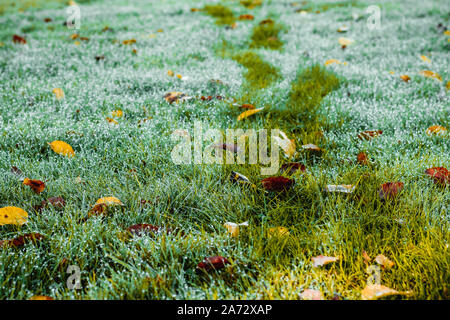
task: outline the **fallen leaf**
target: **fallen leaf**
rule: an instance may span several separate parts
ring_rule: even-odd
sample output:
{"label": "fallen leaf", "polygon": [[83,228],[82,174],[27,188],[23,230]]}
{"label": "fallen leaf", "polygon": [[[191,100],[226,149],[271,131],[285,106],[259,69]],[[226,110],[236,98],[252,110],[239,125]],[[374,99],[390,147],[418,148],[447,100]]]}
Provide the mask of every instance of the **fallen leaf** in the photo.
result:
{"label": "fallen leaf", "polygon": [[344,33],[348,31],[349,29],[349,27],[345,25],[342,26],[337,29],[337,32],[342,33]]}
{"label": "fallen leaf", "polygon": [[47,23],[52,22],[52,19],[48,17],[46,17],[45,19],[44,17],[44,22]]}
{"label": "fallen leaf", "polygon": [[255,107],[251,104],[244,104],[240,106],[241,108],[250,110],[251,109],[255,109]]}
{"label": "fallen leaf", "polygon": [[165,100],[170,103],[170,104],[174,102],[178,102],[179,99],[182,99],[187,97],[184,93],[180,92],[168,92],[164,97]]}
{"label": "fallen leaf", "polygon": [[95,216],[97,216],[106,215],[107,211],[107,205],[103,203],[99,204],[96,204],[90,209],[88,213],[88,217]]}
{"label": "fallen leaf", "polygon": [[379,190],[379,197],[383,200],[395,198],[398,194],[403,188],[404,184],[403,182],[390,182],[382,184]]}
{"label": "fallen leaf", "polygon": [[311,144],[305,144],[307,145],[302,145],[302,148],[306,150],[321,151],[321,150],[317,145]]}
{"label": "fallen leaf", "polygon": [[357,186],[351,185],[327,185],[325,189],[326,191],[331,192],[336,192],[349,193],[353,193],[356,187]]}
{"label": "fallen leaf", "polygon": [[272,177],[266,178],[262,180],[262,184],[265,189],[269,191],[283,191],[288,189],[292,187],[294,183],[294,180],[281,176],[277,176],[279,177]]}
{"label": "fallen leaf", "polygon": [[310,289],[306,289],[300,295],[303,300],[323,300],[325,299],[321,291],[320,290]]}
{"label": "fallen leaf", "polygon": [[346,46],[350,45],[354,43],[354,40],[347,38],[341,37],[338,39],[338,43],[342,46]]}
{"label": "fallen leaf", "polygon": [[236,237],[239,235],[240,227],[243,226],[249,226],[248,221],[244,222],[239,224],[231,222],[226,222],[224,225],[224,226],[230,234],[232,237]]}
{"label": "fallen leaf", "polygon": [[23,180],[23,184],[29,186],[34,192],[38,194],[42,192],[45,188],[45,183],[39,180],[33,180],[26,178]]}
{"label": "fallen leaf", "polygon": [[289,175],[291,175],[295,173],[299,170],[301,171],[299,172],[306,172],[306,167],[304,164],[296,162],[292,162],[290,163],[286,163],[282,165],[280,169],[281,173],[287,172],[286,173]]}
{"label": "fallen leaf", "polygon": [[197,265],[197,269],[207,271],[213,270],[217,270],[223,268],[228,264],[230,264],[230,262],[225,258],[221,256],[214,256],[206,258],[204,260]]}
{"label": "fallen leaf", "polygon": [[106,117],[106,121],[107,119],[108,123],[112,123],[116,125],[118,124],[118,121],[112,118],[108,117]]}
{"label": "fallen leaf", "polygon": [[394,266],[394,262],[393,262],[383,255],[381,254],[375,257],[375,261],[382,266],[387,269],[389,269]]}
{"label": "fallen leaf", "polygon": [[313,267],[317,267],[326,265],[328,264],[339,260],[339,257],[335,257],[319,255],[320,256],[312,257]]}
{"label": "fallen leaf", "polygon": [[281,137],[279,136],[274,136],[272,137],[280,148],[284,151],[285,155],[289,158],[291,158],[294,154],[296,150],[296,146],[295,141],[294,139],[289,139],[286,134],[282,131],[280,130]]}
{"label": "fallen leaf", "polygon": [[429,135],[445,135],[447,132],[447,128],[439,125],[432,125],[434,126],[430,126],[426,131],[426,134]]}
{"label": "fallen leaf", "polygon": [[104,204],[108,206],[120,205],[124,205],[123,204],[118,198],[114,197],[104,197],[99,199],[98,199],[96,203],[94,204]]}
{"label": "fallen leaf", "polygon": [[74,157],[75,155],[73,148],[70,145],[63,141],[55,140],[54,142],[48,143],[53,151],[58,154],[63,155],[69,157]]}
{"label": "fallen leaf", "polygon": [[255,186],[255,185],[251,183],[249,179],[245,176],[237,172],[233,171],[231,171],[230,177],[230,181],[233,183],[242,183],[252,185],[254,188]]}
{"label": "fallen leaf", "polygon": [[364,140],[369,140],[382,134],[384,132],[381,130],[367,130],[369,131],[364,131],[358,134],[357,137],[361,140],[366,139]]}
{"label": "fallen leaf", "polygon": [[421,55],[420,58],[424,61],[428,63],[431,63],[431,61],[427,56],[423,55]]}
{"label": "fallen leaf", "polygon": [[95,60],[98,61],[106,59],[105,58],[105,56],[103,55],[99,56],[95,56]]}
{"label": "fallen leaf", "polygon": [[254,20],[254,16],[250,14],[244,14],[239,16],[239,20]]}
{"label": "fallen leaf", "polygon": [[400,78],[405,82],[411,81],[410,80],[411,78],[407,75],[400,75]]}
{"label": "fallen leaf", "polygon": [[61,209],[65,207],[66,203],[64,199],[61,197],[52,197],[48,198],[45,204],[46,205],[51,205],[55,208],[57,209]]}
{"label": "fallen leaf", "polygon": [[48,296],[36,295],[34,296],[33,296],[28,300],[54,300],[54,298]]}
{"label": "fallen leaf", "polygon": [[173,77],[174,76],[174,72],[172,70],[168,70],[167,72],[168,76]]}
{"label": "fallen leaf", "polygon": [[327,66],[333,64],[340,64],[347,65],[347,62],[342,62],[336,59],[330,59],[326,61],[324,65]]}
{"label": "fallen leaf", "polygon": [[17,237],[13,239],[4,240],[0,241],[0,247],[4,246],[15,247],[20,247],[24,245],[29,242],[34,242],[42,240],[44,236],[38,233],[28,233],[21,236]]}
{"label": "fallen leaf", "polygon": [[431,177],[436,184],[440,184],[445,186],[446,184],[450,184],[450,171],[444,167],[435,167],[427,169],[426,168],[425,172],[427,175]]}
{"label": "fallen leaf", "polygon": [[12,206],[8,206],[6,207],[0,208],[0,225],[22,225],[26,223],[28,218],[28,213],[22,209],[17,207]]}
{"label": "fallen leaf", "polygon": [[367,153],[361,152],[359,154],[358,152],[357,159],[357,163],[361,164],[362,165],[367,165],[369,162],[368,158],[366,154]]}
{"label": "fallen leaf", "polygon": [[130,39],[128,40],[123,40],[123,45],[128,45],[136,43],[136,40],[134,39]]}
{"label": "fallen leaf", "polygon": [[433,78],[437,80],[442,81],[442,77],[437,73],[429,70],[423,70],[425,71],[420,71],[419,74],[421,74],[421,75],[429,78]]}
{"label": "fallen leaf", "polygon": [[246,118],[263,110],[265,108],[257,108],[259,109],[254,109],[248,110],[242,113],[237,117],[237,121],[238,121],[242,120]]}
{"label": "fallen leaf", "polygon": [[361,298],[364,300],[372,300],[392,295],[408,295],[412,293],[408,291],[406,292],[401,292],[379,284],[375,284],[373,285],[367,285],[361,292]]}
{"label": "fallen leaf", "polygon": [[112,110],[111,116],[117,118],[119,118],[123,117],[123,111],[121,110],[114,110],[113,112]]}
{"label": "fallen leaf", "polygon": [[22,171],[15,166],[12,166],[11,169],[11,173],[18,177],[21,177],[23,175]]}
{"label": "fallen leaf", "polygon": [[57,99],[58,100],[60,100],[64,98],[64,93],[62,89],[60,88],[54,88],[52,91]]}
{"label": "fallen leaf", "polygon": [[13,43],[25,44],[27,43],[25,38],[18,35],[14,34],[12,38]]}
{"label": "fallen leaf", "polygon": [[367,252],[365,251],[363,251],[362,255],[365,262],[367,265],[371,260],[371,259]]}

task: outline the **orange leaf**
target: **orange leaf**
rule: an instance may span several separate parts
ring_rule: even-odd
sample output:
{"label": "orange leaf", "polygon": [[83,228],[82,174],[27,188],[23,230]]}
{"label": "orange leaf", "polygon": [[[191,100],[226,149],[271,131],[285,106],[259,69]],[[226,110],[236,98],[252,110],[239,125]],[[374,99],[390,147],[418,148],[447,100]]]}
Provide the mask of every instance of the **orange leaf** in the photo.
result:
{"label": "orange leaf", "polygon": [[54,300],[54,298],[48,296],[36,295],[34,296],[33,296],[28,300]]}
{"label": "orange leaf", "polygon": [[237,117],[237,121],[238,121],[242,120],[246,118],[263,110],[263,108],[258,108],[260,109],[254,109],[248,110],[242,113]]}
{"label": "orange leaf", "polygon": [[357,137],[361,140],[366,139],[364,140],[369,140],[382,134],[384,132],[381,130],[367,130],[369,131],[365,131],[358,134]]}
{"label": "orange leaf", "polygon": [[426,130],[426,134],[431,135],[443,135],[447,133],[447,128],[439,125],[433,125],[435,126],[431,126]]}
{"label": "orange leaf", "polygon": [[5,246],[16,247],[20,247],[24,245],[29,242],[34,242],[42,240],[44,236],[38,233],[28,233],[13,239],[5,240],[0,241],[0,247]]}
{"label": "orange leaf", "polygon": [[15,34],[14,34],[12,39],[13,43],[26,44],[26,39],[22,37]]}
{"label": "orange leaf", "polygon": [[403,182],[390,182],[382,184],[379,190],[379,197],[383,200],[395,198],[398,194],[403,188],[404,184]]}
{"label": "orange leaf", "polygon": [[23,180],[23,184],[29,186],[34,192],[38,194],[42,192],[45,188],[45,183],[39,180],[33,180],[26,178]]}
{"label": "orange leaf", "polygon": [[383,255],[381,254],[377,256],[376,255],[375,260],[376,262],[385,268],[388,269],[394,266],[394,262],[393,262]]}
{"label": "orange leaf", "polygon": [[433,78],[437,80],[442,81],[442,77],[437,73],[429,70],[423,70],[425,71],[420,71],[419,74],[421,74],[421,75],[429,78]]}
{"label": "orange leaf", "polygon": [[239,16],[239,20],[254,20],[254,16],[250,14],[244,14]]}
{"label": "orange leaf", "polygon": [[433,179],[435,183],[443,185],[450,184],[450,171],[444,167],[434,167],[426,170],[425,173]]}
{"label": "orange leaf", "polygon": [[411,81],[410,80],[411,78],[407,75],[400,75],[400,78],[405,82]]}

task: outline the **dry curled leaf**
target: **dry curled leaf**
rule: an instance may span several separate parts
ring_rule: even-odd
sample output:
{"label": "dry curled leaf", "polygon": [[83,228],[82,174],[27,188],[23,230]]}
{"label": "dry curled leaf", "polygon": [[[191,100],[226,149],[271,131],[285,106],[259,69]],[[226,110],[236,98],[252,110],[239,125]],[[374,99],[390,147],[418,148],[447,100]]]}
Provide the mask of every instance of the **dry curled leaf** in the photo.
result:
{"label": "dry curled leaf", "polygon": [[411,78],[407,75],[400,75],[400,78],[405,82],[407,82],[411,80]]}
{"label": "dry curled leaf", "polygon": [[425,71],[420,71],[419,74],[423,76],[428,78],[432,78],[438,80],[438,81],[442,81],[442,77],[437,73],[429,70],[423,70]]}
{"label": "dry curled leaf", "polygon": [[265,189],[269,191],[283,191],[288,189],[292,187],[294,183],[294,180],[282,176],[278,176],[276,177],[272,177],[266,178],[262,180],[262,184]]}
{"label": "dry curled leaf", "polygon": [[361,298],[364,300],[373,300],[384,297],[392,295],[407,295],[411,294],[409,291],[405,292],[401,292],[379,284],[375,284],[371,285],[367,285],[361,292]]}
{"label": "dry curled leaf", "polygon": [[70,158],[70,157],[74,157],[75,155],[73,148],[70,145],[63,141],[56,140],[48,144],[53,151],[58,154],[66,156]]}
{"label": "dry curled leaf", "polygon": [[431,177],[436,184],[444,185],[450,184],[450,171],[444,167],[435,167],[427,169],[426,168],[425,172],[427,175]]}
{"label": "dry curled leaf", "polygon": [[240,121],[246,118],[259,112],[263,110],[265,108],[257,108],[259,109],[254,109],[248,110],[242,113],[237,117],[237,121]]}
{"label": "dry curled leaf", "polygon": [[335,257],[319,255],[320,256],[312,257],[313,267],[317,267],[326,265],[328,264],[339,260],[339,257]]}
{"label": "dry curled leaf", "polygon": [[106,215],[107,211],[107,205],[103,203],[99,204],[94,205],[91,209],[90,209],[88,213],[88,217],[95,216],[99,216]]}
{"label": "dry curled leaf", "polygon": [[296,150],[296,145],[294,139],[289,139],[286,134],[282,131],[279,132],[281,136],[274,136],[272,137],[280,148],[284,151],[285,155],[289,158],[291,158],[294,154]]}
{"label": "dry curled leaf", "polygon": [[14,206],[8,206],[6,207],[0,208],[0,225],[22,225],[27,222],[28,217],[28,213],[22,209]]}
{"label": "dry curled leaf", "polygon": [[224,225],[224,226],[232,237],[236,237],[239,235],[240,227],[243,226],[249,226],[248,221],[241,223],[226,222]]}
{"label": "dry curled leaf", "polygon": [[398,194],[403,188],[404,184],[403,182],[388,182],[381,185],[379,191],[379,197],[383,200],[391,199],[395,198]]}
{"label": "dry curled leaf", "polygon": [[361,140],[369,140],[378,136],[382,134],[384,132],[381,130],[366,130],[368,131],[364,131],[358,134],[357,137]]}
{"label": "dry curled leaf", "polygon": [[42,192],[45,188],[45,183],[40,180],[34,180],[26,178],[23,180],[23,184],[29,186],[34,192],[38,194]]}
{"label": "dry curled leaf", "polygon": [[381,254],[375,257],[375,261],[379,264],[384,268],[389,269],[394,266],[394,262],[393,262],[383,255]]}
{"label": "dry curled leaf", "polygon": [[14,34],[12,38],[13,43],[24,44],[26,44],[27,43],[25,38],[18,35]]}
{"label": "dry curled leaf", "polygon": [[213,257],[208,257],[206,258],[201,262],[197,265],[197,269],[207,271],[213,270],[217,270],[223,268],[228,264],[230,264],[229,260],[221,256],[211,256]]}
{"label": "dry curled leaf", "polygon": [[302,172],[306,172],[306,167],[304,164],[296,162],[292,162],[290,163],[286,163],[282,165],[280,169],[281,173],[282,173],[286,172],[288,175],[292,175],[296,173],[298,171]]}

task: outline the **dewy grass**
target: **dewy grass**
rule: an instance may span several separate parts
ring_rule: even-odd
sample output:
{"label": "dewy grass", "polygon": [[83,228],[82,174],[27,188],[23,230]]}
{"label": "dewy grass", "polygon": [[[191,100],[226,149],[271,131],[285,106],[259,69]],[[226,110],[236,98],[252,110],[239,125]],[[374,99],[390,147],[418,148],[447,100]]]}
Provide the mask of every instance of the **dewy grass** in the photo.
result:
{"label": "dewy grass", "polygon": [[233,13],[231,9],[222,5],[206,5],[202,10],[212,17],[216,18],[216,23],[220,25],[232,25],[236,20],[236,18]]}
{"label": "dewy grass", "polygon": [[252,32],[251,39],[250,48],[268,48],[274,50],[278,50],[283,46],[283,42],[279,38],[280,33],[286,29],[285,27],[269,19],[264,22],[266,23],[259,24],[254,27]]}
{"label": "dewy grass", "polygon": [[275,81],[280,78],[280,74],[278,69],[266,62],[260,57],[256,53],[249,51],[245,51],[247,52],[237,54],[233,56],[233,59],[248,69],[244,76],[247,81],[251,87],[260,89],[265,88],[272,84]]}

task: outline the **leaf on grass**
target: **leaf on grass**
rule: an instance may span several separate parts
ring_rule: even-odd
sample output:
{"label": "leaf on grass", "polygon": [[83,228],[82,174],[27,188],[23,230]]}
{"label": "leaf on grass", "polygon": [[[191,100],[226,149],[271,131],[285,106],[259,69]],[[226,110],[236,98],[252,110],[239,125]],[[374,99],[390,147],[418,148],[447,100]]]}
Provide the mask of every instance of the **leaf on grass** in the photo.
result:
{"label": "leaf on grass", "polygon": [[42,192],[45,188],[45,183],[40,180],[33,180],[26,178],[23,180],[23,184],[29,186],[34,192],[38,194]]}
{"label": "leaf on grass", "polygon": [[211,256],[213,257],[208,257],[206,258],[201,262],[197,265],[197,269],[200,270],[208,271],[213,270],[217,270],[223,268],[228,264],[230,264],[229,260],[221,256]]}
{"label": "leaf on grass", "polygon": [[303,300],[323,300],[325,299],[321,291],[320,290],[310,289],[306,289],[300,295]]}
{"label": "leaf on grass", "polygon": [[11,173],[16,176],[19,177],[21,177],[23,175],[22,171],[15,166],[12,166],[11,169]]}
{"label": "leaf on grass", "polygon": [[123,40],[123,45],[128,45],[136,43],[136,40],[134,39],[130,39],[128,40]]}
{"label": "leaf on grass", "polygon": [[121,110],[114,110],[113,112],[112,110],[111,116],[117,118],[119,118],[123,117],[123,111]]}
{"label": "leaf on grass", "polygon": [[327,60],[324,64],[326,66],[333,64],[340,64],[347,65],[347,62],[342,62],[336,59],[331,59]]}
{"label": "leaf on grass", "polygon": [[379,196],[382,200],[391,199],[395,198],[398,194],[403,188],[404,184],[403,182],[390,182],[382,184],[379,190]]}
{"label": "leaf on grass", "polygon": [[290,235],[290,234],[289,230],[285,227],[272,227],[267,230],[267,234],[269,239],[274,238],[282,238]]}
{"label": "leaf on grass", "polygon": [[231,171],[230,177],[230,181],[233,183],[240,183],[249,184],[254,186],[247,177],[237,172],[233,171]]}
{"label": "leaf on grass", "polygon": [[230,222],[226,222],[224,225],[224,226],[230,234],[232,237],[236,237],[239,235],[240,227],[243,226],[248,226],[249,224],[247,220],[246,222],[240,223],[241,224]]}
{"label": "leaf on grass", "polygon": [[237,117],[237,121],[240,121],[246,118],[259,112],[263,110],[265,108],[257,108],[259,109],[254,109],[248,110],[242,113]]}
{"label": "leaf on grass", "polygon": [[317,145],[311,144],[305,144],[307,145],[302,145],[302,148],[306,150],[318,151],[322,151]]}
{"label": "leaf on grass", "polygon": [[25,38],[18,35],[14,34],[12,38],[13,43],[24,44],[26,44],[27,43]]}
{"label": "leaf on grass", "polygon": [[384,268],[389,269],[394,266],[395,263],[390,260],[386,257],[383,255],[381,254],[375,257],[375,261],[379,264]]}
{"label": "leaf on grass", "polygon": [[54,300],[54,298],[48,296],[36,295],[34,296],[33,296],[28,300]]}
{"label": "leaf on grass", "polygon": [[357,137],[361,140],[369,140],[373,138],[377,137],[383,133],[383,131],[381,130],[366,130],[368,131],[364,131],[358,134]]}
{"label": "leaf on grass", "polygon": [[286,134],[282,131],[280,129],[280,133],[281,137],[279,136],[273,136],[273,138],[277,144],[284,152],[287,157],[290,158],[293,156],[296,150],[296,146],[295,141],[294,139],[289,139]]}
{"label": "leaf on grass", "polygon": [[368,158],[366,154],[367,153],[361,152],[359,152],[357,156],[357,163],[358,163],[362,165],[367,165],[369,162]]}
{"label": "leaf on grass", "polygon": [[0,208],[0,225],[22,225],[27,222],[28,217],[28,213],[22,209],[17,207],[12,206],[8,206],[6,207]]}
{"label": "leaf on grass", "polygon": [[63,141],[62,141],[57,140],[50,143],[48,143],[53,151],[58,154],[63,155],[68,157],[72,157],[75,156],[74,150],[73,149],[70,145]]}
{"label": "leaf on grass", "polygon": [[168,76],[173,77],[174,76],[174,72],[172,70],[168,70],[167,72]]}
{"label": "leaf on grass", "polygon": [[294,180],[282,176],[278,176],[276,177],[272,177],[266,178],[262,180],[262,184],[265,189],[269,191],[278,191],[278,192],[286,190],[292,187],[294,183]]}
{"label": "leaf on grass", "polygon": [[349,29],[349,27],[345,25],[343,25],[337,29],[337,32],[342,33],[344,33],[348,31]]}
{"label": "leaf on grass", "polygon": [[412,293],[408,291],[404,292],[401,292],[379,284],[375,284],[373,285],[367,285],[361,292],[361,298],[364,300],[373,300],[384,297],[392,295],[409,295]]}
{"label": "leaf on grass", "polygon": [[351,185],[327,185],[325,189],[328,192],[336,192],[349,193],[353,193],[356,187],[357,186]]}
{"label": "leaf on grass", "polygon": [[371,259],[367,252],[365,250],[362,252],[362,256],[366,264],[370,264],[368,263],[372,260]]}
{"label": "leaf on grass", "polygon": [[431,63],[431,61],[427,56],[423,55],[421,55],[420,58],[424,61],[428,63]]}
{"label": "leaf on grass", "polygon": [[120,205],[124,205],[123,204],[118,198],[114,197],[104,197],[99,199],[98,199],[96,203],[94,204],[104,204],[108,206]]}
{"label": "leaf on grass", "polygon": [[425,71],[420,71],[419,74],[425,77],[432,78],[437,80],[442,81],[442,77],[437,73],[429,70],[423,70]]}
{"label": "leaf on grass", "polygon": [[60,100],[64,98],[64,93],[62,89],[60,88],[54,88],[52,91],[55,96],[57,100]]}
{"label": "leaf on grass", "polygon": [[313,267],[317,267],[326,265],[334,262],[339,260],[339,257],[335,257],[320,255],[312,258],[313,266]]}
{"label": "leaf on grass", "polygon": [[282,173],[286,172],[288,175],[292,175],[298,171],[302,172],[306,172],[306,167],[304,164],[296,162],[292,162],[290,163],[286,163],[282,165],[280,169],[281,173]]}
{"label": "leaf on grass", "polygon": [[118,124],[118,121],[112,118],[108,117],[106,117],[106,121],[107,119],[108,123],[112,123],[116,125]]}
{"label": "leaf on grass", "polygon": [[411,78],[407,75],[400,75],[400,78],[405,82],[411,81],[410,80]]}
{"label": "leaf on grass", "polygon": [[434,126],[430,126],[426,131],[426,134],[429,135],[445,135],[447,132],[447,128],[439,125],[432,125]]}
{"label": "leaf on grass", "polygon": [[97,204],[92,207],[89,211],[88,213],[88,217],[95,216],[97,216],[106,215],[107,211],[107,205],[103,203],[101,204]]}
{"label": "leaf on grass", "polygon": [[242,104],[240,107],[244,109],[249,109],[247,110],[255,109],[254,105],[250,104]]}
{"label": "leaf on grass", "polygon": [[354,40],[348,38],[340,37],[338,40],[338,42],[340,45],[345,47],[354,43]]}
{"label": "leaf on grass", "polygon": [[444,167],[435,167],[424,170],[426,171],[424,172],[433,179],[434,183],[443,185],[450,184],[450,171]]}
{"label": "leaf on grass", "polygon": [[254,20],[254,16],[250,14],[244,14],[239,16],[239,20]]}
{"label": "leaf on grass", "polygon": [[165,100],[171,104],[174,102],[178,102],[181,99],[186,99],[187,97],[184,93],[180,92],[168,92],[164,97]]}
{"label": "leaf on grass", "polygon": [[4,240],[0,241],[0,247],[20,247],[26,244],[27,243],[32,242],[34,243],[43,239],[45,237],[44,236],[38,233],[28,233],[21,236],[17,237],[13,239]]}

